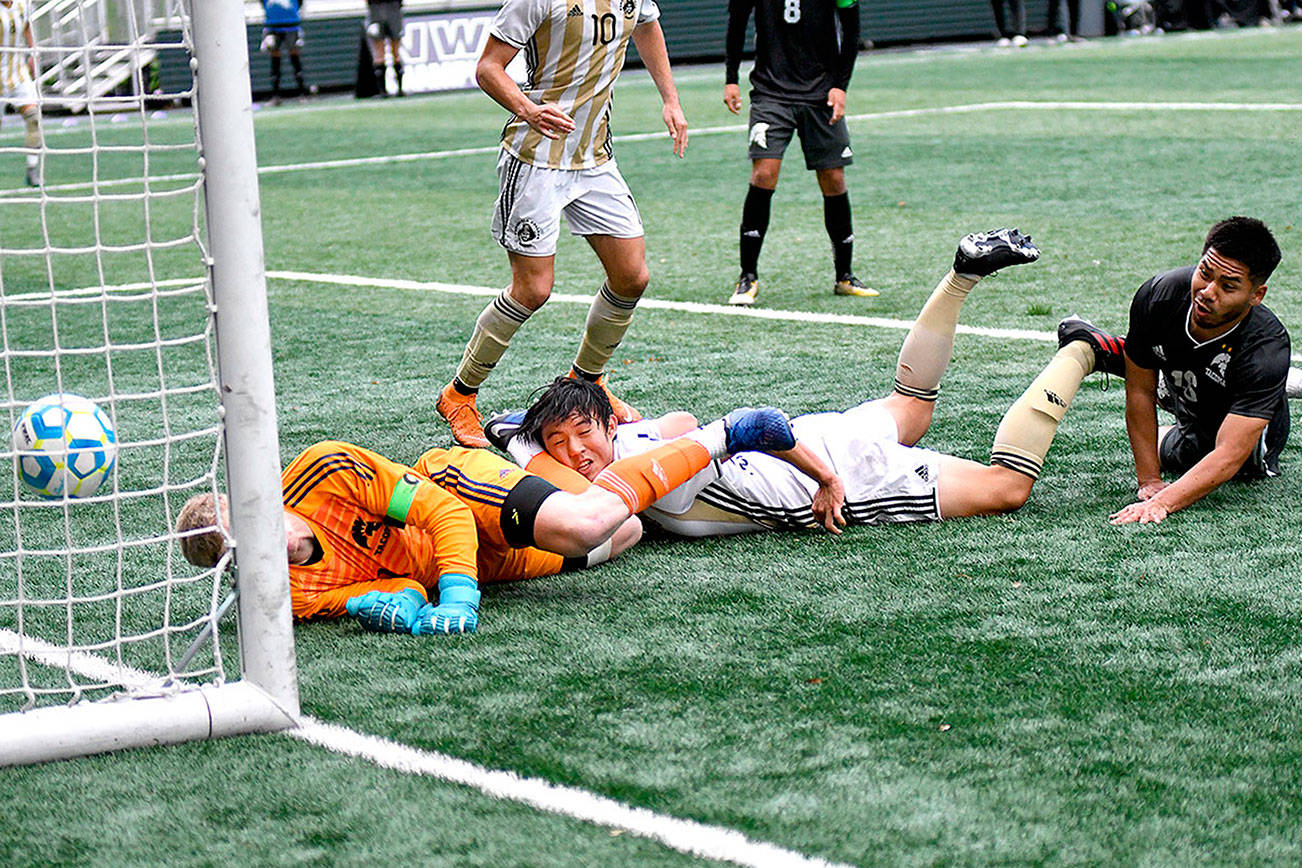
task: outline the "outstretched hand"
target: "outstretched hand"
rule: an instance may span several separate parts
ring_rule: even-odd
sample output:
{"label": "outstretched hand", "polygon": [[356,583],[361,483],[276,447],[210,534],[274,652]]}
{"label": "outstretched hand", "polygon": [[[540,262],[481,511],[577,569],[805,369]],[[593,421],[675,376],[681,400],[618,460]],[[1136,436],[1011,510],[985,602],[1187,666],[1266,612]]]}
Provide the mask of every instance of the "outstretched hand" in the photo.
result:
{"label": "outstretched hand", "polygon": [[688,142],[688,127],[684,112],[679,104],[675,102],[665,104],[662,111],[662,116],[670,135],[673,146],[673,153],[678,157],[684,157]]}
{"label": "outstretched hand", "polygon": [[1158,523],[1164,520],[1169,513],[1166,507],[1160,503],[1151,499],[1149,500],[1142,500],[1125,507],[1110,516],[1110,524],[1117,525],[1132,523]]}
{"label": "outstretched hand", "polygon": [[838,475],[833,474],[829,479],[820,484],[813,497],[812,508],[813,514],[818,523],[834,534],[840,534],[847,523],[843,513],[845,498],[844,484]]}

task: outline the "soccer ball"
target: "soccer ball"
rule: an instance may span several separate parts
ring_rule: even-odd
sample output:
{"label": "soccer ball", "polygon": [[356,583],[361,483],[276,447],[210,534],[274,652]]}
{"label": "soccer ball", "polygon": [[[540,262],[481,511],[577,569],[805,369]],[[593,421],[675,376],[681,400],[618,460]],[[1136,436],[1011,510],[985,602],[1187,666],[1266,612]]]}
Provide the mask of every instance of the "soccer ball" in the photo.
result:
{"label": "soccer ball", "polygon": [[31,403],[25,410],[14,429],[12,438],[21,479],[41,497],[47,499],[91,497],[114,467],[117,449],[117,438],[112,422],[98,405],[86,398],[69,393],[47,395]]}

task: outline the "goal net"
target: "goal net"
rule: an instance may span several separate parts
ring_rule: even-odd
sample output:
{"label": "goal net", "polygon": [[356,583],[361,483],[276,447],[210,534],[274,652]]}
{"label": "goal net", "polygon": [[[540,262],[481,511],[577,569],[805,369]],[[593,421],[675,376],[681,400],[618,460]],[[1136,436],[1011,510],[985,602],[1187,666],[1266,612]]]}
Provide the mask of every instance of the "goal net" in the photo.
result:
{"label": "goal net", "polygon": [[[57,32],[36,21],[37,58],[47,81],[39,96],[44,141],[36,148],[15,112],[0,124],[0,357],[3,361],[3,416],[12,432],[42,397],[56,409],[39,417],[45,441],[4,437],[0,489],[0,765],[292,726],[298,712],[279,486],[279,468],[242,0],[60,0],[49,5],[65,22]],[[187,497],[220,490],[230,492],[229,552],[213,570],[193,567],[182,558],[175,520]],[[99,405],[104,437],[64,447],[59,422],[77,437],[74,394]],[[158,65],[179,58],[194,74],[182,90],[158,91]],[[28,186],[27,157],[36,155],[40,186]]]}

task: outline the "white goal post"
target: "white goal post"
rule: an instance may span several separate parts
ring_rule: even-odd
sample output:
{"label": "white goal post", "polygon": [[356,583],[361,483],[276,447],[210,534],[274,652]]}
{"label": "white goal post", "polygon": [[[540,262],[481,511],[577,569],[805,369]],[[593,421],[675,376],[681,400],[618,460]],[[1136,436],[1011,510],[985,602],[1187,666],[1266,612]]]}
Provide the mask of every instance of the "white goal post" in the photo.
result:
{"label": "white goal post", "polygon": [[[19,131],[0,129],[0,334],[0,412],[13,428],[30,402],[50,393],[79,393],[99,404],[116,428],[117,460],[98,492],[83,499],[40,499],[22,479],[17,448],[5,436],[0,446],[9,481],[0,481],[0,765],[30,763],[126,748],[282,729],[296,725],[299,711],[280,484],[280,467],[243,0],[158,0],[162,21],[137,21],[135,2],[121,0],[113,45],[37,47],[41,65],[49,66],[80,50],[89,65],[100,55],[132,56],[130,76],[114,94],[81,97],[40,95],[45,139],[39,150],[43,187],[21,189],[23,158],[34,151]],[[192,567],[181,558],[175,522],[183,502],[192,495],[224,489],[230,497],[230,552],[214,570]],[[195,81],[182,92],[161,93],[150,67],[166,51],[185,52]],[[182,34],[168,45],[155,39],[159,33]]]}

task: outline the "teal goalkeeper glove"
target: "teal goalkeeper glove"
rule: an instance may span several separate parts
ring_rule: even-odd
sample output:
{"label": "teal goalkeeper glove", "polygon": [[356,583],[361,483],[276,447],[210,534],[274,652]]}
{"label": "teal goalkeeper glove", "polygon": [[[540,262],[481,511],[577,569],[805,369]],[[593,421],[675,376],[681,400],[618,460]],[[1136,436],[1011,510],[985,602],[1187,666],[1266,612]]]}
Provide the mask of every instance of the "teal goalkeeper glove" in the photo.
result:
{"label": "teal goalkeeper glove", "polygon": [[473,578],[458,574],[448,574],[439,579],[439,605],[427,604],[420,609],[411,630],[414,635],[473,633],[478,626],[478,610],[481,595]]}
{"label": "teal goalkeeper glove", "polygon": [[420,592],[411,587],[399,592],[372,591],[346,601],[346,612],[357,618],[365,629],[380,632],[391,632],[412,633],[422,607],[427,605],[425,598]]}

